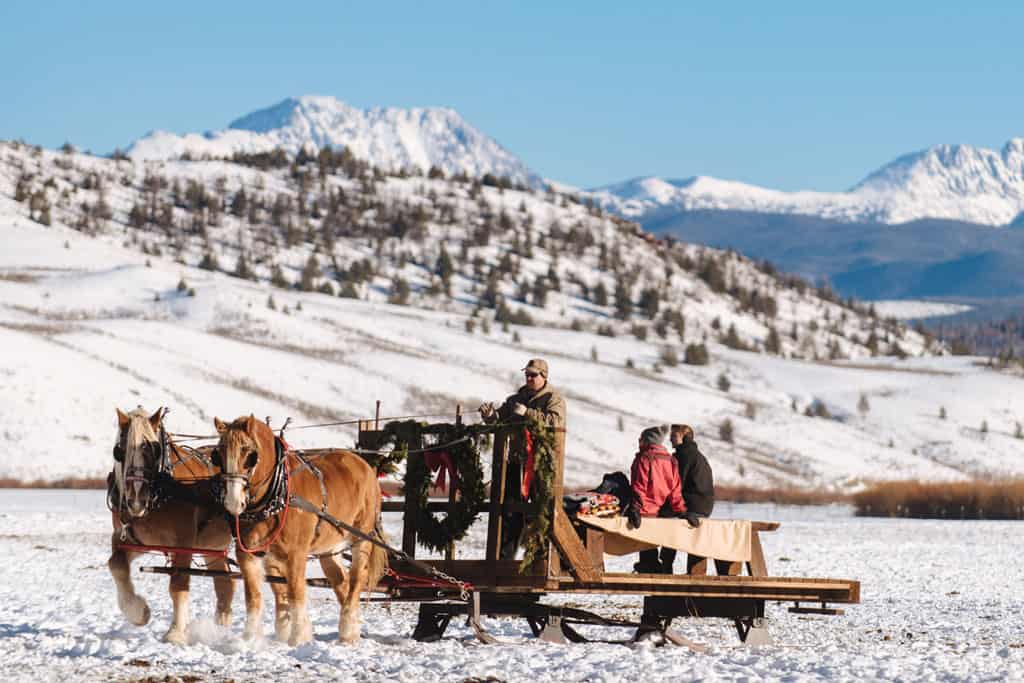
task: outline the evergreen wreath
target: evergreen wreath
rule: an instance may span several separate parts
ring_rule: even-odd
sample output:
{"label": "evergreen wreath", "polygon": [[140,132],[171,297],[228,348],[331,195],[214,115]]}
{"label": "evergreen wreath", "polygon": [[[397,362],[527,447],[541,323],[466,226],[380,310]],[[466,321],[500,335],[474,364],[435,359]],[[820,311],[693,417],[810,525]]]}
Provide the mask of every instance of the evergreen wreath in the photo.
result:
{"label": "evergreen wreath", "polygon": [[525,428],[530,432],[533,443],[534,467],[534,476],[530,491],[530,500],[538,504],[538,514],[530,520],[523,533],[524,555],[518,569],[519,573],[524,573],[538,560],[544,557],[554,514],[553,495],[555,476],[556,448],[555,429],[542,420],[530,417]]}
{"label": "evergreen wreath", "polygon": [[[484,507],[485,493],[476,433],[466,428],[453,425],[427,425],[412,421],[387,423],[384,428],[389,440],[396,444],[392,453],[401,452],[389,460],[396,462],[406,459],[404,491],[406,497],[418,511],[417,526],[418,542],[426,547],[439,552],[447,548],[450,543],[463,538]],[[432,451],[443,451],[449,454],[455,470],[453,478],[449,485],[457,488],[460,494],[449,514],[437,517],[427,510],[428,496],[431,480],[424,455]],[[420,445],[425,430],[438,437],[438,447],[421,449],[409,459],[409,444]]]}

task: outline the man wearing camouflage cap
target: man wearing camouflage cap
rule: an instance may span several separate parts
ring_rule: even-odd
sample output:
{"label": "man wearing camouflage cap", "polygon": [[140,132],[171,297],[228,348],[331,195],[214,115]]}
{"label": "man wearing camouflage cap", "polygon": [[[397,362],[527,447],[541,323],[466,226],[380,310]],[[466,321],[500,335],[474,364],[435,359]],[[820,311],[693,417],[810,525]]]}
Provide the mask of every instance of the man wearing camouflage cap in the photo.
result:
{"label": "man wearing camouflage cap", "polygon": [[[524,368],[525,384],[498,407],[489,402],[478,407],[481,417],[485,423],[526,421],[535,419],[546,423],[555,429],[556,444],[559,454],[564,453],[566,417],[566,404],[564,398],[548,381],[549,370],[547,361],[540,359],[530,359]],[[522,430],[514,430],[510,441],[508,470],[506,474],[505,501],[520,501],[524,499],[521,489],[523,464],[526,460],[526,448]],[[504,559],[514,559],[525,519],[523,513],[508,513],[503,521],[500,557]]]}

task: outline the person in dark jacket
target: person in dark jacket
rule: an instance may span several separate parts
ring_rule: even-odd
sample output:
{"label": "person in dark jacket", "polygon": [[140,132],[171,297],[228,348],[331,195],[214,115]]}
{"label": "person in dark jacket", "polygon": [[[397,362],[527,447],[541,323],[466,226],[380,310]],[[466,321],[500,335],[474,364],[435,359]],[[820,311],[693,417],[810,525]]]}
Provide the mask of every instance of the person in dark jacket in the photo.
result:
{"label": "person in dark jacket", "polygon": [[[688,512],[687,519],[691,526],[698,527],[703,519],[711,516],[714,505],[714,487],[713,474],[709,463],[696,444],[692,427],[684,424],[671,425],[670,441],[675,448],[675,456],[678,463],[683,498]],[[660,562],[665,573],[671,573],[677,550],[670,548],[662,548],[660,552]]]}

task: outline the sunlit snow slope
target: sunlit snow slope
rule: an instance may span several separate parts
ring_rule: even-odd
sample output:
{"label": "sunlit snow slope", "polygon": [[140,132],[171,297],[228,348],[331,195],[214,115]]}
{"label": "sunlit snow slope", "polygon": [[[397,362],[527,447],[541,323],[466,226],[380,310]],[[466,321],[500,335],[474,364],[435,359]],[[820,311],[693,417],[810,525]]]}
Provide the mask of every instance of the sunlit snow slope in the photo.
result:
{"label": "sunlit snow slope", "polygon": [[[0,210],[0,349],[0,476],[25,479],[104,475],[109,469],[116,408],[171,406],[169,424],[175,432],[209,434],[213,416],[270,415],[278,426],[289,416],[299,425],[370,415],[378,398],[386,415],[453,413],[457,402],[470,409],[484,399],[495,400],[514,390],[526,359],[544,355],[552,364],[552,382],[565,392],[569,406],[566,480],[571,484],[592,484],[604,471],[628,468],[639,429],[659,421],[691,422],[720,482],[757,485],[783,484],[852,486],[873,478],[990,476],[1024,471],[1024,443],[1011,435],[1024,406],[1018,379],[986,370],[963,358],[878,359],[849,368],[729,350],[711,342],[712,363],[704,368],[682,365],[655,371],[626,368],[627,357],[639,368],[652,368],[660,346],[630,338],[537,327],[465,331],[465,315],[282,290],[185,266],[138,252],[58,226],[47,228]],[[288,435],[295,446],[351,445],[354,432],[345,428],[294,430]],[[814,400],[824,402],[836,419],[804,417],[802,410]],[[727,418],[735,424],[735,445],[720,441],[718,427]],[[717,389],[717,377],[724,371],[732,381],[730,391]],[[194,297],[175,289],[182,276],[195,290]],[[855,408],[862,393],[871,409],[862,417]],[[266,306],[270,293],[277,298],[277,311]],[[941,406],[950,417],[937,418]]]}

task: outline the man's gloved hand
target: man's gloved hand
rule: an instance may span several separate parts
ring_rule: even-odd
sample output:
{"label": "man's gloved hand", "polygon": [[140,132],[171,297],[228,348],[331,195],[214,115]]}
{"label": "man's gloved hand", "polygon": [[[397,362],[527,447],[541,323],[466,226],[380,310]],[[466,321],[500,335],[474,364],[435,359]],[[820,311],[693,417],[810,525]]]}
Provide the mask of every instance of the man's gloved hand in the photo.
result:
{"label": "man's gloved hand", "polygon": [[494,403],[490,402],[485,402],[479,406],[478,410],[482,419],[487,420],[493,419],[496,414],[496,409]]}
{"label": "man's gloved hand", "polygon": [[524,404],[517,402],[512,405],[512,411],[515,415],[519,416],[523,416],[526,414],[527,408]]}
{"label": "man's gloved hand", "polygon": [[698,528],[701,524],[701,517],[697,515],[697,513],[688,511],[680,514],[679,517],[685,519],[692,528]]}
{"label": "man's gloved hand", "polygon": [[628,507],[626,511],[627,521],[627,528],[632,529],[636,529],[641,526],[642,518],[639,507],[635,504]]}

